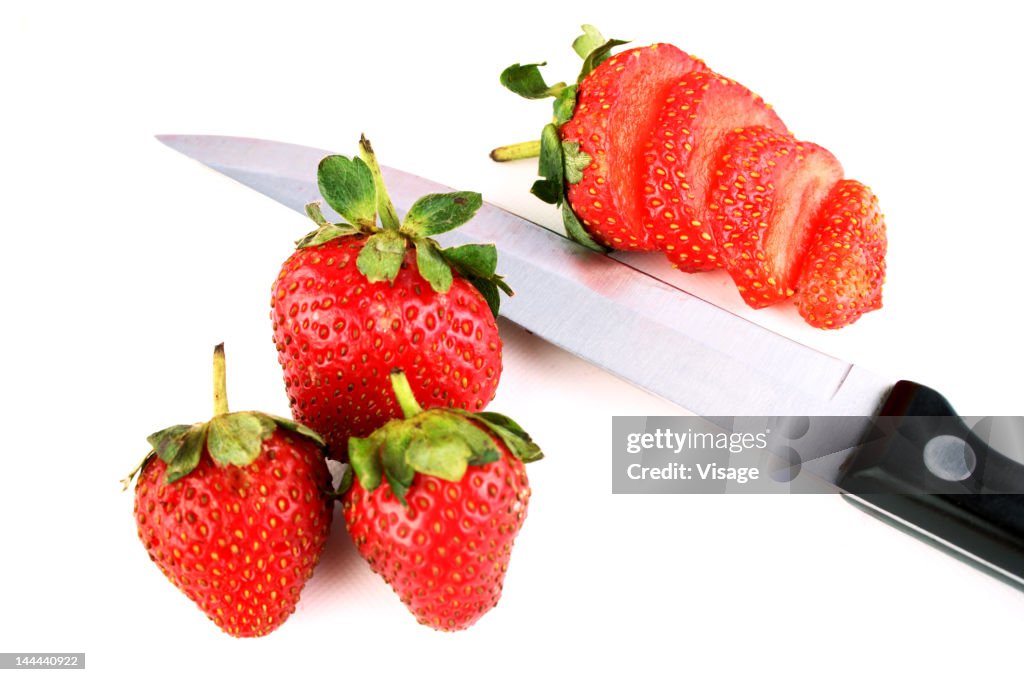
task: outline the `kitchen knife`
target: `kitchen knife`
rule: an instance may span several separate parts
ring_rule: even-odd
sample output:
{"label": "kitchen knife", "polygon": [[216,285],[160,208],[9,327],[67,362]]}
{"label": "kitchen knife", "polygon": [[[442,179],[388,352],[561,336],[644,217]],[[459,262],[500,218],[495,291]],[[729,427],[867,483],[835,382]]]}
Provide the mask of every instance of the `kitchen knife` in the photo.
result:
{"label": "kitchen knife", "polygon": [[[716,423],[727,425],[732,415],[830,416],[829,430],[816,455],[799,463],[802,472],[845,494],[857,506],[1024,590],[1024,494],[1024,464],[995,451],[936,391],[909,381],[894,382],[785,338],[683,291],[623,253],[597,254],[555,232],[485,203],[472,221],[438,239],[446,246],[472,242],[497,244],[501,270],[517,294],[501,304],[504,317],[580,357]],[[332,152],[287,143],[225,136],[163,135],[159,141],[297,211],[320,198],[316,176],[319,161]],[[381,169],[398,212],[403,214],[419,196],[452,190],[431,181],[389,168]],[[326,205],[323,212],[329,220],[340,220]],[[621,348],[643,349],[625,355]]]}

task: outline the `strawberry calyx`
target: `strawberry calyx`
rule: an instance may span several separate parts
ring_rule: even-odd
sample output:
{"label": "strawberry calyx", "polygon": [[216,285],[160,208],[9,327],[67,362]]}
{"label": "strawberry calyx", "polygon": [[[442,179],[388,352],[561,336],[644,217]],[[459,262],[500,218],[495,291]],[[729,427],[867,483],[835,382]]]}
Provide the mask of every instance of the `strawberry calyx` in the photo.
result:
{"label": "strawberry calyx", "polygon": [[172,483],[188,475],[196,468],[205,449],[219,466],[233,465],[243,467],[253,462],[261,452],[263,443],[281,427],[314,441],[323,449],[327,446],[321,436],[311,429],[291,420],[254,411],[229,412],[226,391],[226,367],[223,342],[214,349],[214,416],[210,421],[187,425],[175,425],[153,433],[147,439],[152,449],[139,464],[122,482],[124,490],[152,457],[157,456],[166,464],[165,483]]}
{"label": "strawberry calyx", "polygon": [[558,129],[573,117],[576,108],[578,84],[595,68],[611,56],[611,49],[630,42],[617,39],[607,40],[593,25],[583,24],[583,33],[574,40],[573,49],[584,62],[575,83],[571,85],[561,82],[551,85],[546,83],[539,69],[547,63],[514,64],[503,71],[499,79],[506,88],[527,99],[542,99],[554,96],[553,121],[543,128],[540,140],[509,145],[492,150],[491,158],[499,162],[538,157],[538,180],[534,182],[530,192],[544,202],[561,207],[563,223],[568,237],[590,249],[600,252],[609,251],[588,234],[570,206],[566,196],[566,185],[581,182],[583,171],[593,159],[581,150],[578,142],[562,140]]}
{"label": "strawberry calyx", "polygon": [[323,200],[347,222],[332,223],[325,218],[318,203],[307,204],[305,213],[318,227],[296,242],[297,248],[314,247],[340,237],[365,236],[366,241],[356,260],[357,269],[371,282],[394,282],[402,266],[406,252],[415,248],[417,270],[435,292],[446,293],[452,285],[453,272],[467,279],[482,295],[494,316],[498,315],[501,291],[510,296],[513,291],[496,272],[497,252],[494,244],[477,244],[443,249],[433,237],[452,230],[468,222],[483,205],[480,193],[463,191],[425,195],[416,201],[401,221],[388,194],[378,162],[369,141],[363,136],[360,141],[360,155],[351,158],[340,155],[326,156],[318,165],[318,184]]}
{"label": "strawberry calyx", "polygon": [[597,28],[586,23],[582,27],[583,33],[575,39],[572,46],[577,55],[584,61],[581,70],[573,85],[568,85],[564,82],[548,85],[541,74],[539,67],[545,66],[546,62],[526,64],[514,64],[506,68],[500,76],[500,83],[513,92],[527,99],[543,99],[554,96],[553,110],[555,123],[560,126],[572,117],[575,108],[577,85],[594,69],[611,56],[611,50],[629,42],[618,39],[606,40]]}
{"label": "strawberry calyx", "polygon": [[422,409],[415,398],[408,380],[402,371],[396,369],[391,372],[392,385],[405,419],[392,420],[365,438],[352,437],[349,441],[350,466],[337,494],[343,494],[355,475],[361,486],[370,493],[386,482],[399,501],[405,506],[407,494],[417,473],[452,481],[460,481],[470,467],[481,466],[497,461],[502,456],[495,439],[499,439],[513,456],[525,463],[541,459],[544,455],[527,433],[510,418],[491,412],[474,413],[457,409]]}

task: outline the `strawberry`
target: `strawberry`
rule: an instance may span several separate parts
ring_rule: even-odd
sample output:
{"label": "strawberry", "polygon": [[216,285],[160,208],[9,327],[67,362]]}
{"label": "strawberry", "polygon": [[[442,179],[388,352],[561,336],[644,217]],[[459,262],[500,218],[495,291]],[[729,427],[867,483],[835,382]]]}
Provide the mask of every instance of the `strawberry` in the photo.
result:
{"label": "strawberry", "polygon": [[494,149],[491,158],[500,162],[539,155],[539,176],[531,191],[543,201],[560,206],[567,236],[593,250],[662,250],[676,268],[690,273],[726,267],[747,305],[758,308],[776,304],[804,289],[796,303],[810,324],[832,328],[853,322],[863,312],[879,306],[885,242],[870,236],[862,244],[846,214],[875,215],[861,196],[861,208],[837,205],[828,220],[837,224],[829,233],[853,249],[839,265],[829,265],[839,257],[824,244],[815,244],[814,275],[804,261],[819,226],[817,213],[844,173],[839,161],[823,147],[794,139],[776,113],[746,87],[711,71],[705,64],[670,45],[657,44],[612,55],[611,50],[625,41],[605,39],[590,25],[572,46],[585,62],[576,83],[547,85],[539,70],[543,63],[510,65],[501,75],[502,85],[528,99],[554,97],[554,122],[544,128],[540,140]]}
{"label": "strawberry", "polygon": [[[480,194],[465,192],[429,195],[416,202],[400,224],[386,191],[372,149],[364,137],[361,143],[362,158],[327,157],[319,164],[319,184],[325,200],[349,223],[329,223],[314,203],[306,210],[319,227],[298,243],[299,247],[284,263],[272,291],[273,334],[294,418],[324,436],[332,457],[344,460],[349,437],[366,435],[399,414],[388,380],[390,370],[397,367],[407,372],[422,404],[480,410],[494,397],[501,371],[501,342],[495,321],[499,289],[512,293],[495,272],[497,253],[492,245],[466,245],[442,250],[431,237],[469,221],[481,204]],[[383,226],[376,225],[378,210]]]}
{"label": "strawberry", "polygon": [[832,154],[816,144],[796,141],[791,135],[761,126],[735,130],[726,136],[713,169],[708,206],[712,231],[727,269],[747,304],[759,308],[778,303],[794,294],[798,276],[813,233],[813,223],[829,192],[842,177],[842,167]]}
{"label": "strawberry", "polygon": [[658,248],[644,224],[646,213],[640,181],[643,176],[643,146],[658,114],[658,105],[668,87],[689,71],[707,71],[706,64],[669,44],[656,44],[611,55],[611,49],[625,42],[616,39],[606,41],[594,27],[585,24],[583,33],[572,45],[585,62],[576,85],[556,84],[548,87],[537,70],[542,64],[513,65],[504,71],[501,81],[508,89],[530,99],[555,96],[555,122],[545,127],[539,145],[529,143],[496,149],[491,154],[496,161],[540,155],[539,173],[546,178],[534,184],[533,193],[546,202],[561,205],[567,235],[591,248],[644,251]]}
{"label": "strawberry", "polygon": [[139,476],[135,491],[134,513],[140,540],[162,573],[194,602],[225,632],[236,637],[259,637],[274,631],[294,612],[301,590],[316,566],[327,539],[331,521],[330,479],[319,435],[294,422],[256,412],[227,412],[223,345],[219,345],[214,356],[215,415],[208,423],[172,426],[148,437],[153,450],[124,482],[126,489],[137,472]]}
{"label": "strawberry", "polygon": [[784,123],[763,100],[740,84],[709,71],[691,71],[672,85],[664,96],[653,129],[645,141],[640,183],[646,206],[644,225],[660,249],[665,252],[674,265],[687,272],[697,272],[722,267],[712,232],[707,204],[707,193],[710,182],[710,167],[726,135],[735,129],[759,125],[783,133],[787,132]]}
{"label": "strawberry", "polygon": [[530,490],[524,463],[541,458],[543,454],[515,422],[495,413],[472,413],[455,409],[422,410],[413,396],[408,380],[399,370],[391,377],[405,420],[393,420],[364,439],[352,438],[349,449],[351,465],[342,499],[346,526],[360,553],[394,590],[420,623],[442,631],[462,630],[472,625],[499,602],[513,543],[526,517]]}
{"label": "strawberry", "polygon": [[812,326],[827,329],[836,329],[852,323],[865,313],[881,307],[881,291],[885,276],[885,256],[887,245],[884,218],[879,208],[877,198],[868,187],[855,180],[842,180],[830,193],[816,221],[813,238],[798,280],[796,301],[800,314]]}

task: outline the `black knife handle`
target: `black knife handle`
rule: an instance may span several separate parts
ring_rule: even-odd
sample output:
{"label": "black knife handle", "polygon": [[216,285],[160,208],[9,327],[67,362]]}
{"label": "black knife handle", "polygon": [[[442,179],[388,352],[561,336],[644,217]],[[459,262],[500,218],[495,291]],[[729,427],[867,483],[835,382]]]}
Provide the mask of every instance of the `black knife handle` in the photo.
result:
{"label": "black knife handle", "polygon": [[978,424],[972,431],[942,395],[926,386],[903,380],[895,385],[880,414],[879,429],[848,463],[838,483],[849,494],[845,497],[858,507],[960,558],[1020,589],[1024,589],[1024,493],[1024,464],[995,451],[979,433]]}

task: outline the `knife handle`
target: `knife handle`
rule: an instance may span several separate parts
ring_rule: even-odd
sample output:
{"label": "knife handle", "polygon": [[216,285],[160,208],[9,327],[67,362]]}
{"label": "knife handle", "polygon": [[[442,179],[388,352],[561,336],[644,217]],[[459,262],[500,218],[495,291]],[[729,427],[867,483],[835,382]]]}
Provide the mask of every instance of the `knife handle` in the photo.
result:
{"label": "knife handle", "polygon": [[863,510],[951,554],[1020,589],[1024,589],[1024,493],[1024,464],[996,451],[978,432],[985,428],[969,428],[942,395],[926,386],[903,380],[895,385],[878,418],[879,430],[871,434],[847,466],[838,483],[847,492],[846,499]]}

